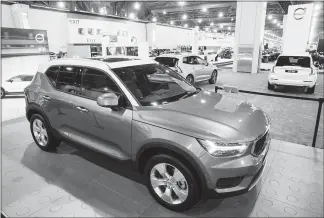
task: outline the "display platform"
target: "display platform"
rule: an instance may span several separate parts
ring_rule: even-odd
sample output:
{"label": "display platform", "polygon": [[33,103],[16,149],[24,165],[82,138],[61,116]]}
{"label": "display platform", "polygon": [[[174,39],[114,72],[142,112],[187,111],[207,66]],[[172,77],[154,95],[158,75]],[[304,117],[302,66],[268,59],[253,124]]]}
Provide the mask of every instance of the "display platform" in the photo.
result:
{"label": "display platform", "polygon": [[184,213],[176,213],[165,209],[154,201],[143,184],[140,176],[130,168],[128,163],[116,161],[102,155],[82,149],[78,150],[66,144],[62,144],[55,153],[48,153],[40,150],[33,142],[29,129],[29,123],[24,117],[2,124],[2,204],[3,212],[10,217],[25,216],[40,217],[103,217],[112,216],[124,217],[128,216],[171,217],[187,216],[196,217],[226,217],[230,216],[241,217],[323,217],[323,150],[276,140],[272,140],[268,156],[267,167],[262,178],[254,189],[244,195],[223,199],[212,199],[197,207]]}
{"label": "display platform", "polygon": [[218,61],[213,63],[214,65],[219,66],[224,66],[233,64],[233,59],[223,59],[219,58]]}

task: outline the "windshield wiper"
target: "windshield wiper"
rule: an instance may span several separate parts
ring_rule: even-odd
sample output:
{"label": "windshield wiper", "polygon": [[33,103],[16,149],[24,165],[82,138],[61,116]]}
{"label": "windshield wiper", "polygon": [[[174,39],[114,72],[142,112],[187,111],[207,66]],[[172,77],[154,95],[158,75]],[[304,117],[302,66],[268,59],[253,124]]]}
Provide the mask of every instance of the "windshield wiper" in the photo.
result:
{"label": "windshield wiper", "polygon": [[180,98],[183,99],[189,97],[200,92],[202,90],[200,89],[195,90],[197,91],[190,92],[186,92],[186,94]]}

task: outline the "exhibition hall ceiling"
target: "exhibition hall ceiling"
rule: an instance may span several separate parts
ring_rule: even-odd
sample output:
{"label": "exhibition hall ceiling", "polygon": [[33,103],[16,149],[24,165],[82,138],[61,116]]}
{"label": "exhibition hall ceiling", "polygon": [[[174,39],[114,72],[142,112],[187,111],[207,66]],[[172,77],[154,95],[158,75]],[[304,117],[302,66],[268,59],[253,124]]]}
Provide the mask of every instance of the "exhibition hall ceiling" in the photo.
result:
{"label": "exhibition hall ceiling", "polygon": [[[201,30],[216,31],[226,31],[233,32],[235,29],[236,5],[237,1],[137,1],[76,1],[20,1],[24,3],[54,8],[66,9],[74,11],[84,11],[104,15],[110,15],[137,20],[141,20],[161,23],[192,28],[198,25]],[[309,3],[309,1],[269,1],[267,4],[267,15],[265,29],[272,32],[278,36],[282,36],[283,20],[284,15],[287,14],[289,5]],[[320,35],[324,28],[323,2],[316,2],[312,31]],[[10,1],[13,2],[20,2],[18,1]]]}

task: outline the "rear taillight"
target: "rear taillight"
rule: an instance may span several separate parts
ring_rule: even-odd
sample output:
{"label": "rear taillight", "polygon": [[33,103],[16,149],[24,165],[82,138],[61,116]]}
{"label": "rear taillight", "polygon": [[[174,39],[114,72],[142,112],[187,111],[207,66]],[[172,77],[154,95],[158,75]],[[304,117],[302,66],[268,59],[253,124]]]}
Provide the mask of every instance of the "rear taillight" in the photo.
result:
{"label": "rear taillight", "polygon": [[315,72],[311,67],[311,73],[308,75],[314,75],[315,73]]}

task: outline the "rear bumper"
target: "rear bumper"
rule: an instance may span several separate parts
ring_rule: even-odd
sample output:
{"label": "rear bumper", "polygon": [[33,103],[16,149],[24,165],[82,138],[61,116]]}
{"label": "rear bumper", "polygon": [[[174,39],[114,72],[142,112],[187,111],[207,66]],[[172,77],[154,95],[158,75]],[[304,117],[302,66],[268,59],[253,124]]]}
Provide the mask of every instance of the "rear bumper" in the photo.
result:
{"label": "rear bumper", "polygon": [[281,78],[278,76],[273,75],[273,76],[270,75],[268,80],[271,85],[288,86],[308,87],[312,87],[316,84],[317,76],[310,76],[300,79],[293,79]]}

